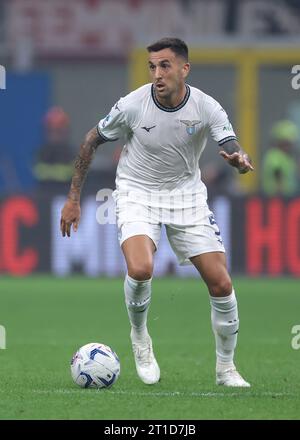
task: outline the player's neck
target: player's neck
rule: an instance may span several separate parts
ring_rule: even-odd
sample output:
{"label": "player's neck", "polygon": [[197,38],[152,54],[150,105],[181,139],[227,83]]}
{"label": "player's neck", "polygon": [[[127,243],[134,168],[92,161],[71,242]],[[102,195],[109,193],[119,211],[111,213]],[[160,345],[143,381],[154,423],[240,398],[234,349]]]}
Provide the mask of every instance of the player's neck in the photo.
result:
{"label": "player's neck", "polygon": [[159,97],[156,93],[155,95],[157,100],[162,106],[172,108],[179,106],[184,99],[187,92],[187,89],[185,83],[184,83],[179,91],[174,92],[174,93],[167,97]]}

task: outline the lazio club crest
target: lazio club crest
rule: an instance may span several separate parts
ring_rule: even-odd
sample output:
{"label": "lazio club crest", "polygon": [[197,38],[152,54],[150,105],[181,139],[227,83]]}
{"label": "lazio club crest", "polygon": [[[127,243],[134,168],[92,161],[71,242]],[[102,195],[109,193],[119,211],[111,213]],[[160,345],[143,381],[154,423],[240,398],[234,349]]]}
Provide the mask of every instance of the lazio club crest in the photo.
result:
{"label": "lazio club crest", "polygon": [[196,125],[202,122],[199,120],[191,120],[193,121],[187,120],[181,120],[179,121],[186,125],[186,130],[189,135],[191,135],[195,134],[196,130]]}

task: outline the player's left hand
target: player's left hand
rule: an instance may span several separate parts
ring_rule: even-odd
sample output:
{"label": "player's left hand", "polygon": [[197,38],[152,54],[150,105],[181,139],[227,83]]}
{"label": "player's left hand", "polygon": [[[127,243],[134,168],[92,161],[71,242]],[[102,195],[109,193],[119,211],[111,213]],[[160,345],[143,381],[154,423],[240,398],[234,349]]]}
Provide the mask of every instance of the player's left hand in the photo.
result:
{"label": "player's left hand", "polygon": [[244,174],[248,172],[249,171],[253,171],[254,167],[252,166],[251,161],[249,157],[246,153],[240,153],[236,152],[231,154],[229,154],[222,150],[221,152],[220,150],[220,155],[232,166],[236,167],[238,170],[240,174]]}

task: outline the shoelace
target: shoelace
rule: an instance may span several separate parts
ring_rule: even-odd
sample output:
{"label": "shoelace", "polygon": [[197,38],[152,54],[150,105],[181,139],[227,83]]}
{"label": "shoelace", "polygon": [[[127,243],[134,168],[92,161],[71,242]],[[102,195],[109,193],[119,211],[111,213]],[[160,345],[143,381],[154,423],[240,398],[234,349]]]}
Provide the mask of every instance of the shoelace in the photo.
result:
{"label": "shoelace", "polygon": [[236,378],[241,379],[241,377],[237,370],[236,369],[235,369],[228,370],[229,373]]}
{"label": "shoelace", "polygon": [[137,359],[138,360],[140,364],[147,366],[152,363],[152,354],[151,345],[149,344],[147,344],[147,346],[142,348],[139,346],[135,344],[133,344],[133,349]]}
{"label": "shoelace", "polygon": [[235,368],[230,369],[226,370],[220,374],[227,374],[229,373],[234,379],[238,379],[239,380],[244,381],[244,380]]}

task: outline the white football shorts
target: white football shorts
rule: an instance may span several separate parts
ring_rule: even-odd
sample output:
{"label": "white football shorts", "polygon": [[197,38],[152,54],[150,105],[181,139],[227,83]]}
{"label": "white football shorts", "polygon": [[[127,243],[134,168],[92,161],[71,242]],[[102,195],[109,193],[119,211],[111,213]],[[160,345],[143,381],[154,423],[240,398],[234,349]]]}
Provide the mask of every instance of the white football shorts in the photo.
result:
{"label": "white football shorts", "polygon": [[197,209],[197,220],[194,215],[190,225],[186,220],[180,223],[175,223],[170,220],[170,212],[163,212],[163,209],[156,207],[152,207],[119,198],[116,202],[116,208],[118,231],[118,237],[120,245],[129,238],[138,235],[147,235],[154,242],[156,249],[158,249],[162,226],[165,225],[168,239],[180,265],[184,265],[191,264],[189,258],[205,253],[212,252],[225,252],[220,232],[213,215],[207,204]]}

